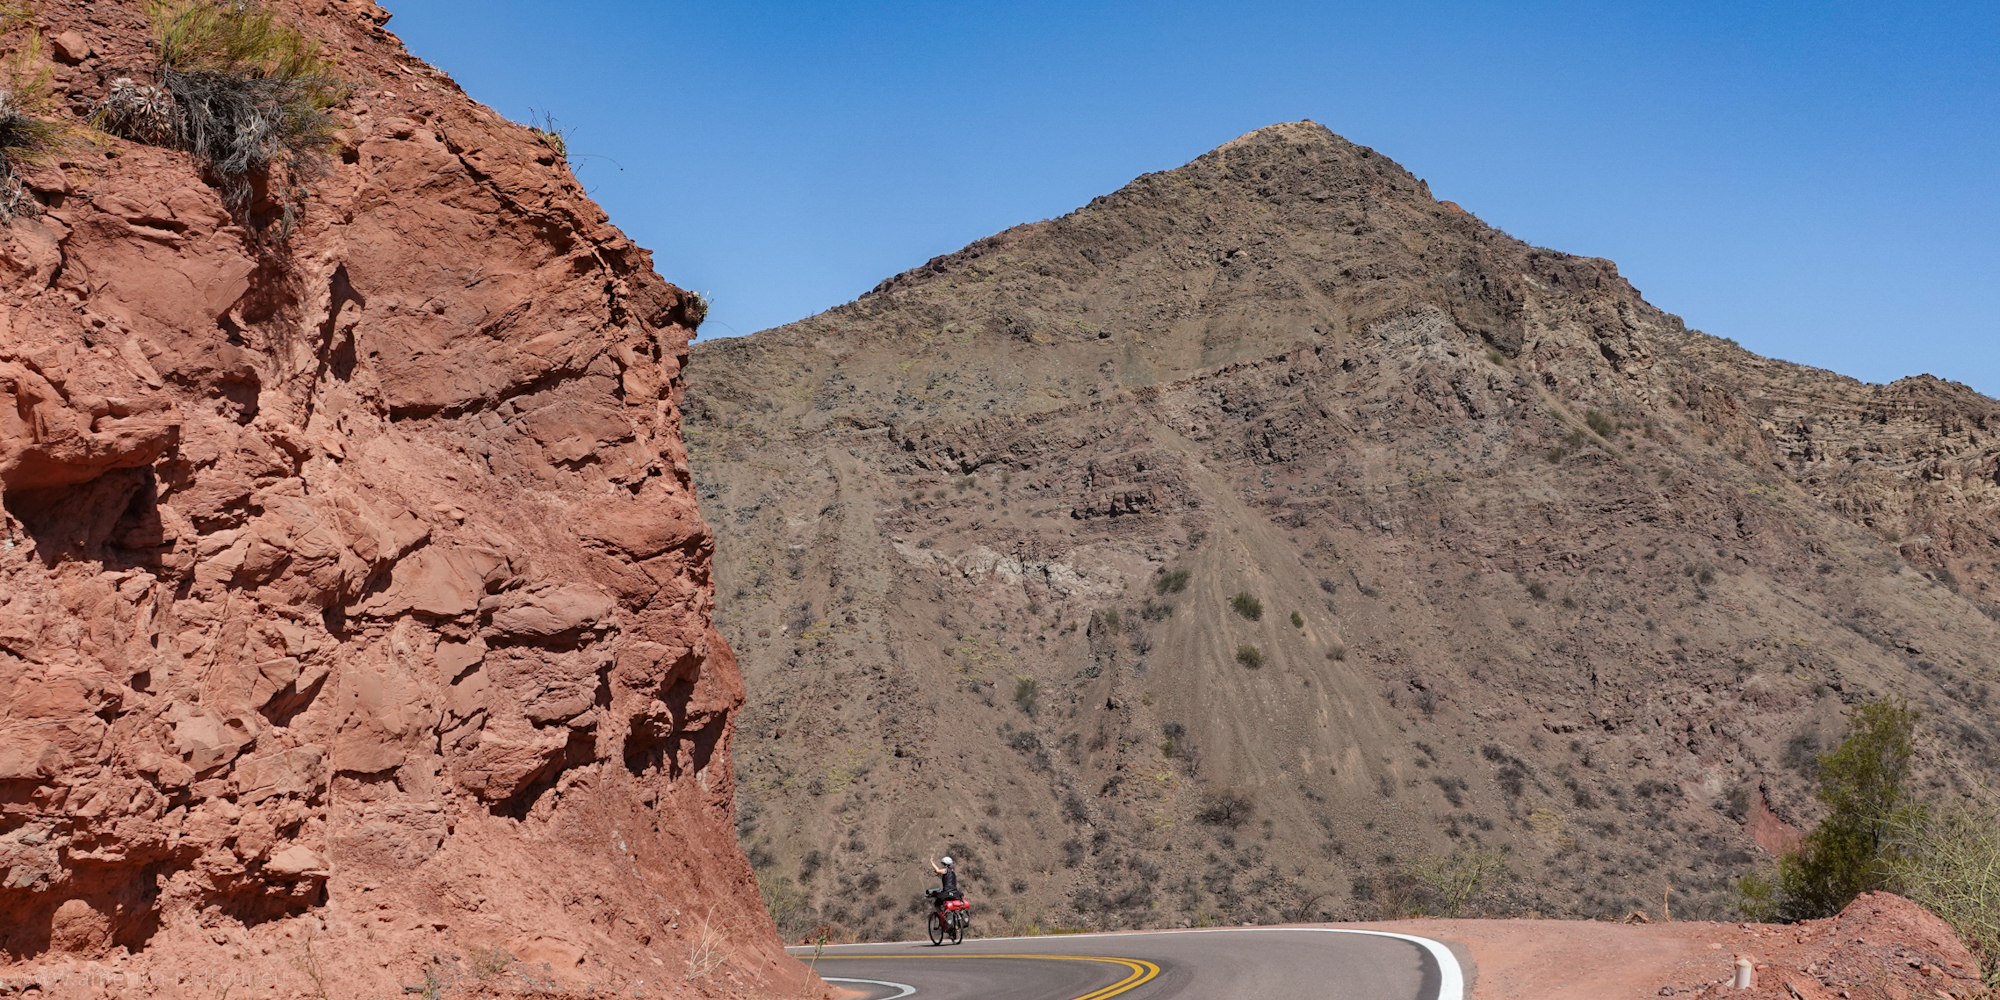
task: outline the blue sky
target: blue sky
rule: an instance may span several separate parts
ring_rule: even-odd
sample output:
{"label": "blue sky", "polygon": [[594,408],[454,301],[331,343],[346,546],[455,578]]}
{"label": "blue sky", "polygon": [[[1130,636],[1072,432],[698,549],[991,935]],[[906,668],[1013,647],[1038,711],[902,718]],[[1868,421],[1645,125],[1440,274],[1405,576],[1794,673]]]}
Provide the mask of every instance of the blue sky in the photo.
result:
{"label": "blue sky", "polygon": [[2000,396],[2000,4],[1986,2],[1448,3],[737,3],[388,0],[395,30],[416,54],[452,74],[471,95],[518,121],[546,111],[567,131],[582,182],[673,282],[712,296],[707,336],[754,333],[852,299],[888,276],[1014,224],[1061,215],[1145,172],[1174,167],[1239,134],[1273,122],[1310,118],[1388,155],[1485,220],[1533,244],[1613,259],[1654,304],[1758,352],[1880,382],[1927,371]]}

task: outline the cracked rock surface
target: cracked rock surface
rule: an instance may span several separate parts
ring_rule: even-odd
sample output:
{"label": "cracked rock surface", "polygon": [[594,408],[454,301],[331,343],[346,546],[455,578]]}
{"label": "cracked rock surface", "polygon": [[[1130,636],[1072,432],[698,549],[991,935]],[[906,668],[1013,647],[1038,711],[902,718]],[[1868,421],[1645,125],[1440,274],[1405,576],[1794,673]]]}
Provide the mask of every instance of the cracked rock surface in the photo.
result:
{"label": "cracked rock surface", "polygon": [[[589,201],[554,151],[404,52],[371,2],[326,0],[281,8],[328,48],[355,91],[334,113],[342,131],[297,228],[281,246],[246,232],[184,154],[117,140],[87,143],[25,177],[39,209],[0,229],[0,933],[0,979],[21,988],[54,964],[87,962],[141,994],[215,996],[214,962],[277,990],[381,991],[431,977],[527,976],[568,989],[656,980],[701,948],[702,991],[801,984],[805,976],[780,951],[731,831],[730,727],[743,690],[730,649],[710,624],[712,536],[696,508],[678,418],[692,302]],[[114,79],[149,71],[145,4],[48,2],[33,27],[56,39],[52,81],[73,112],[86,112]]]}

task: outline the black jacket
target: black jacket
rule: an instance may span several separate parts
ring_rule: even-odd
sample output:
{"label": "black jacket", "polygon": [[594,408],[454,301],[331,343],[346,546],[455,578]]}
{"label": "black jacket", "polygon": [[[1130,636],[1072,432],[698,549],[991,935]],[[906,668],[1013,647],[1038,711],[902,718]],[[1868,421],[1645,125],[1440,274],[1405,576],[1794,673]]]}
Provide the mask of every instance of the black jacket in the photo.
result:
{"label": "black jacket", "polygon": [[958,885],[955,869],[949,867],[940,873],[941,885],[940,899],[955,900],[962,898]]}

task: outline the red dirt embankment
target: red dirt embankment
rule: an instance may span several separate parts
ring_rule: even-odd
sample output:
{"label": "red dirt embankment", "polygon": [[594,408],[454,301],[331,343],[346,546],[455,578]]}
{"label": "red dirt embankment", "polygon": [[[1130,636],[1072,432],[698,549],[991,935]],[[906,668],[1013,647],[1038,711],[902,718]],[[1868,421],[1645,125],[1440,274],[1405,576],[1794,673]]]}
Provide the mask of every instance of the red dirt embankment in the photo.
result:
{"label": "red dirt embankment", "polygon": [[[337,110],[337,148],[282,250],[251,237],[183,153],[97,136],[23,178],[36,204],[0,232],[0,995],[253,996],[393,995],[442,983],[662,995],[803,990],[811,976],[782,952],[733,835],[729,730],[743,691],[733,655],[711,624],[713,538],[695,507],[680,429],[681,370],[700,311],[586,197],[554,148],[463,95],[449,78],[405,53],[368,0],[302,0],[275,5],[332,54],[354,92]],[[25,53],[35,31],[58,98],[77,122],[119,77],[151,78],[147,3],[47,0],[0,42]]]}
{"label": "red dirt embankment", "polygon": [[[1697,922],[1638,924],[1525,920],[1410,920],[1368,925],[1427,936],[1464,945],[1476,966],[1472,1000],[1605,1000],[1662,996],[1774,1000],[1959,1000],[1987,995],[1976,960],[1943,921],[1902,897],[1880,893],[1864,894],[1836,917],[1791,925]],[[1737,956],[1750,957],[1757,969],[1754,989],[1738,991],[1729,987]]]}

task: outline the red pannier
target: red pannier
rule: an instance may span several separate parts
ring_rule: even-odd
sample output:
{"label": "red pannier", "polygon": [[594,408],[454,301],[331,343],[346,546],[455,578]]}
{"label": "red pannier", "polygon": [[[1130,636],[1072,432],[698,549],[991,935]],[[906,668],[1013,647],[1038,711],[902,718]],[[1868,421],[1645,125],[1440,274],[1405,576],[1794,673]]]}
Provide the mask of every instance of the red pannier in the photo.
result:
{"label": "red pannier", "polygon": [[948,900],[943,904],[943,908],[947,910],[964,910],[970,908],[970,902],[962,900]]}

